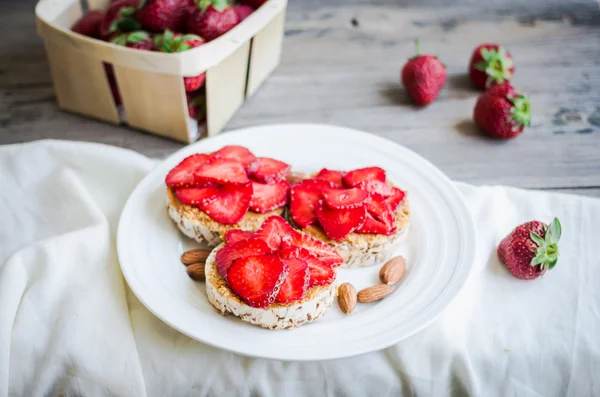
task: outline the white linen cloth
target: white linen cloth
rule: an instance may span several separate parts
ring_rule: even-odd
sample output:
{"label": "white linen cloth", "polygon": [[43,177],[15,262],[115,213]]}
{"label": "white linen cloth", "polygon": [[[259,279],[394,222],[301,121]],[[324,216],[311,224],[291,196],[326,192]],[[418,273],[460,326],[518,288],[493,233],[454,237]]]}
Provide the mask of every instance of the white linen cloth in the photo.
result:
{"label": "white linen cloth", "polygon": [[[458,184],[473,214],[478,229],[479,247],[470,281],[448,310],[431,326],[391,348],[351,358],[318,362],[287,362],[247,358],[201,344],[177,332],[152,315],[134,296],[121,276],[115,246],[115,235],[120,212],[131,190],[156,163],[134,152],[102,145],[54,141],[0,147],[0,396],[331,396],[572,396],[600,396],[600,256],[594,253],[600,244],[600,200],[502,187],[476,187]],[[516,225],[534,218],[548,222],[556,215],[562,223],[561,255],[557,267],[541,279],[530,281],[515,280],[501,265],[494,251],[499,241]]]}

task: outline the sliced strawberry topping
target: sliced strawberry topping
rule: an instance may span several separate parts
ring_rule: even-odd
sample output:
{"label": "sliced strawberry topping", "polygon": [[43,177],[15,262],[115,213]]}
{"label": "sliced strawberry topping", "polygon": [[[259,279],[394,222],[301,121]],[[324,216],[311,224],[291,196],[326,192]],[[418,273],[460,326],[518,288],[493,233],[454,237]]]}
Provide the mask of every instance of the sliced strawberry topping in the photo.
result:
{"label": "sliced strawberry topping", "polygon": [[346,209],[335,209],[328,206],[325,202],[321,201],[317,207],[317,217],[326,235],[333,240],[340,240],[362,226],[366,217],[366,210],[364,205],[359,207]]}
{"label": "sliced strawberry topping", "polygon": [[290,197],[290,211],[292,219],[297,226],[301,228],[305,228],[317,221],[316,207],[321,197],[321,190],[317,188],[302,184],[292,186]]}
{"label": "sliced strawberry topping", "polygon": [[233,244],[237,242],[247,240],[253,237],[253,233],[251,232],[238,229],[232,229],[227,231],[224,237],[227,244]]}
{"label": "sliced strawberry topping", "polygon": [[288,193],[291,185],[284,179],[273,184],[266,184],[254,181],[252,181],[253,190],[253,194],[250,206],[251,210],[258,213],[265,213],[286,205],[288,201]]}
{"label": "sliced strawberry topping", "polygon": [[209,215],[215,221],[226,224],[234,224],[241,220],[248,210],[250,202],[252,198],[252,184],[249,182],[244,185],[224,185],[219,188],[219,192],[209,201],[198,203],[198,207]]}
{"label": "sliced strawberry topping", "polygon": [[244,147],[235,145],[230,145],[223,147],[217,151],[211,154],[210,158],[219,158],[233,160],[238,162],[242,164],[245,169],[249,171],[255,169],[258,165],[257,158],[253,155],[251,151]]}
{"label": "sliced strawberry topping", "polygon": [[344,189],[335,189],[329,188],[324,190],[323,191],[323,197],[329,207],[336,209],[342,209],[355,208],[364,205],[370,195],[365,191],[358,188]]}
{"label": "sliced strawberry topping", "polygon": [[278,294],[276,298],[276,302],[281,303],[287,303],[303,299],[309,286],[310,274],[307,262],[294,256],[292,252],[298,249],[285,249],[279,252],[279,257],[288,268],[288,273],[287,277],[282,284]]}
{"label": "sliced strawberry topping", "polygon": [[344,173],[340,171],[332,170],[326,169],[328,168],[324,168],[316,175],[315,179],[326,180],[332,182],[332,187],[336,187],[340,188],[344,187],[343,182]]}
{"label": "sliced strawberry topping", "polygon": [[321,191],[328,188],[332,188],[336,186],[330,181],[325,180],[321,179],[306,179],[295,185],[301,185],[307,187],[308,187]]}
{"label": "sliced strawberry topping", "polygon": [[307,263],[309,271],[309,288],[315,286],[332,284],[331,283],[335,280],[336,276],[335,268],[316,257],[313,253],[306,249],[299,247],[287,245],[287,243],[285,243],[282,253],[288,256],[300,259]]}
{"label": "sliced strawberry topping", "polygon": [[254,237],[260,239],[264,240],[273,251],[278,250],[280,247],[282,239],[286,236],[297,233],[285,220],[285,219],[279,216],[271,216],[265,220],[259,229],[254,233]]}
{"label": "sliced strawberry topping", "polygon": [[179,187],[188,187],[195,186],[194,173],[199,168],[207,162],[208,162],[209,156],[202,154],[194,154],[184,159],[167,174],[165,181],[168,186],[176,188]]}
{"label": "sliced strawberry topping", "polygon": [[382,168],[376,167],[368,167],[354,170],[347,173],[343,178],[345,184],[350,187],[356,187],[361,181],[368,180],[377,180],[385,183],[386,177],[386,172]]}
{"label": "sliced strawberry topping", "polygon": [[388,197],[384,200],[390,207],[392,211],[395,211],[400,203],[402,202],[405,196],[405,192],[400,189],[394,187],[392,189],[393,191],[392,195]]}
{"label": "sliced strawberry topping", "polygon": [[258,168],[251,173],[253,177],[257,180],[261,182],[268,183],[274,183],[281,180],[286,178],[290,172],[290,166],[283,162],[270,158],[262,157],[258,157]]}
{"label": "sliced strawberry topping", "polygon": [[201,182],[209,182],[221,184],[245,184],[249,182],[246,172],[242,164],[235,160],[218,158],[213,158],[196,170],[194,174],[195,180]]}
{"label": "sliced strawberry topping", "polygon": [[243,240],[232,244],[228,244],[217,252],[215,259],[217,269],[224,278],[227,278],[228,270],[232,265],[234,260],[240,258],[272,253],[269,247],[263,240],[250,238],[252,239]]}
{"label": "sliced strawberry topping", "polygon": [[312,255],[318,259],[323,263],[331,267],[337,267],[343,263],[343,259],[334,248],[327,244],[318,240],[314,239],[307,235],[302,233],[295,232],[293,233],[283,239],[282,248],[293,246],[305,249]]}
{"label": "sliced strawberry topping", "polygon": [[229,269],[227,274],[227,278],[230,288],[246,303],[250,306],[257,308],[263,308],[269,306],[275,299],[280,289],[280,286],[287,276],[287,266],[281,261],[277,255],[262,255],[260,256],[252,256],[236,259]]}
{"label": "sliced strawberry topping", "polygon": [[182,203],[192,205],[196,205],[206,203],[216,197],[220,190],[216,187],[206,187],[202,188],[183,188],[177,189],[175,193],[178,198]]}
{"label": "sliced strawberry topping", "polygon": [[380,201],[387,197],[394,195],[394,188],[386,183],[376,180],[367,180],[359,183],[357,187],[366,191],[375,199]]}
{"label": "sliced strawberry topping", "polygon": [[356,230],[357,233],[378,234],[383,234],[388,235],[395,232],[394,215],[388,204],[384,201],[377,201],[372,199],[367,202],[366,207],[368,213],[364,223],[361,227]]}

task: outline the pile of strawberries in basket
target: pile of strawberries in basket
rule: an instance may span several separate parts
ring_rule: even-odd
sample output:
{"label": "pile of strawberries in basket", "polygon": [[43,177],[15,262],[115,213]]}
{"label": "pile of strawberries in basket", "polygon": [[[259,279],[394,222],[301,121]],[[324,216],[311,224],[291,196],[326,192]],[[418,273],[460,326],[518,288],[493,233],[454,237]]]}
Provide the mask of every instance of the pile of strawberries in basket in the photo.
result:
{"label": "pile of strawberries in basket", "polygon": [[[240,0],[240,4],[232,5],[226,0],[115,0],[105,11],[91,10],[84,15],[72,26],[72,30],[83,35],[133,49],[173,53],[186,51],[218,38],[236,26],[267,0]],[[191,117],[201,121],[205,118],[204,94],[201,90],[205,82],[205,72],[199,75],[184,78],[185,89],[187,93],[189,113]],[[112,66],[105,63],[106,71],[116,105],[120,105],[121,101]]]}

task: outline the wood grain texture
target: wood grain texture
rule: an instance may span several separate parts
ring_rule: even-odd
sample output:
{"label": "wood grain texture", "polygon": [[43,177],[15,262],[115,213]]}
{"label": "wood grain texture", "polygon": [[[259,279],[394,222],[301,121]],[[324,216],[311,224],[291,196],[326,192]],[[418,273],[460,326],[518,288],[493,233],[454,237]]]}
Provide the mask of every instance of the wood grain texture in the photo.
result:
{"label": "wood grain texture", "polygon": [[[506,184],[523,187],[564,190],[600,197],[600,11],[594,2],[547,0],[493,0],[481,5],[469,0],[372,0],[368,2],[355,0],[290,0],[286,18],[284,46],[281,63],[274,73],[239,110],[227,126],[228,130],[261,124],[291,122],[331,123],[364,130],[403,144],[430,160],[452,178],[478,184]],[[0,30],[7,39],[0,42],[0,141],[4,144],[50,138],[97,141],[133,149],[151,156],[162,157],[179,148],[181,144],[123,127],[114,126],[59,111],[56,104],[42,42],[35,34],[32,0],[3,0],[0,4]],[[465,69],[471,50],[482,41],[496,41],[505,44],[514,55],[517,65],[515,84],[531,95],[533,110],[533,126],[513,141],[501,142],[485,138],[471,123],[471,114],[478,93],[471,88],[466,78]],[[422,51],[439,55],[448,68],[449,80],[437,101],[423,110],[412,106],[399,83],[399,70],[413,51],[415,38],[420,38]],[[20,35],[10,34],[19,28]]]}

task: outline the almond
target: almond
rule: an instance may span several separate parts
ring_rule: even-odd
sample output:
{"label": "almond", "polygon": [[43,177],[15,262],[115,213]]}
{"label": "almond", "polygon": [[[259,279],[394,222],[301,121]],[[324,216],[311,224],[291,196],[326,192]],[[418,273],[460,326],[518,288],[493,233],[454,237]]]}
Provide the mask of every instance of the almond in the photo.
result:
{"label": "almond", "polygon": [[188,266],[187,268],[187,272],[190,278],[196,281],[204,281],[205,279],[205,263],[203,262],[198,262],[200,263],[195,263]]}
{"label": "almond", "polygon": [[391,259],[380,269],[379,273],[379,277],[382,283],[385,284],[392,285],[398,282],[404,274],[406,266],[406,261],[402,256],[398,256]]}
{"label": "almond", "polygon": [[184,252],[181,257],[181,262],[186,265],[189,265],[200,262],[205,262],[209,255],[211,251],[203,249],[195,249]]}
{"label": "almond", "polygon": [[390,285],[384,284],[380,284],[363,289],[358,292],[357,297],[359,302],[366,303],[373,302],[381,299],[388,295],[393,291],[394,287]]}
{"label": "almond", "polygon": [[357,302],[357,294],[355,289],[352,284],[348,283],[342,283],[338,288],[338,303],[342,311],[346,314],[348,314],[352,312]]}

